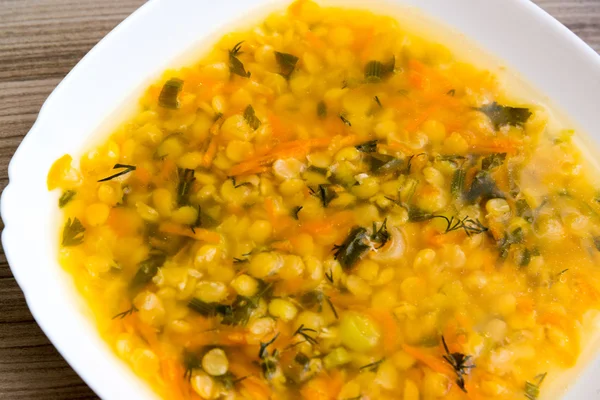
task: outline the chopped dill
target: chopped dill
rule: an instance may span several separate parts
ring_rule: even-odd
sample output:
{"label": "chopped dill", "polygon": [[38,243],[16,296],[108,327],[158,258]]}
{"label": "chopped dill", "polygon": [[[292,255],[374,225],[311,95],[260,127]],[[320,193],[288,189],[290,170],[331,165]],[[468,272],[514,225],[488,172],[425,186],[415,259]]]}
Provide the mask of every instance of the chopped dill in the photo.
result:
{"label": "chopped dill", "polygon": [[229,65],[231,73],[247,78],[251,76],[250,72],[245,70],[244,64],[237,58],[244,52],[241,52],[241,47],[243,40],[234,46],[229,52]]}
{"label": "chopped dill", "polygon": [[312,344],[314,345],[318,344],[318,340],[308,334],[311,333],[317,333],[317,331],[313,329],[304,327],[304,324],[301,324],[297,330],[296,330],[292,336],[299,335],[303,337],[307,342]]}
{"label": "chopped dill", "polygon": [[79,245],[83,243],[85,230],[86,230],[78,218],[69,218],[66,223],[63,230],[62,239],[62,246],[68,247],[69,246],[75,246]]}
{"label": "chopped dill", "polygon": [[130,308],[122,312],[117,314],[112,317],[113,320],[118,318],[119,319],[123,319],[128,316],[133,314],[133,313],[138,311],[138,310],[133,304]]}
{"label": "chopped dill", "polygon": [[77,192],[73,190],[68,190],[63,193],[59,199],[59,203],[58,201],[59,208],[62,208],[66,206],[75,196]]}
{"label": "chopped dill", "polygon": [[359,370],[360,372],[364,371],[377,372],[380,366],[385,360],[385,358],[383,358],[379,360],[365,365],[360,367]]}
{"label": "chopped dill", "polygon": [[124,164],[115,164],[112,169],[119,169],[123,168],[124,170],[117,173],[108,177],[98,180],[98,182],[105,182],[126,174],[135,170],[136,170],[136,166]]}
{"label": "chopped dill", "polygon": [[460,389],[466,393],[464,375],[468,374],[469,370],[475,367],[473,364],[467,365],[472,356],[456,352],[451,354],[449,350],[443,335],[442,337],[442,341],[446,354],[443,356],[444,360],[450,364],[454,370],[457,376],[456,382]]}

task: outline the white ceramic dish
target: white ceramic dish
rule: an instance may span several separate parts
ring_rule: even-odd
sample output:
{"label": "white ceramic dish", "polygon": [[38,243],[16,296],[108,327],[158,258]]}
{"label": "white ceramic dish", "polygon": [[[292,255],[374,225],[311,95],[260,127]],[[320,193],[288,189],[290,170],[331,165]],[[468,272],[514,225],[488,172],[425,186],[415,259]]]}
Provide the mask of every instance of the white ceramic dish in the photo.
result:
{"label": "white ceramic dish", "polygon": [[[75,291],[70,279],[57,263],[56,193],[46,192],[46,174],[52,162],[64,153],[80,154],[89,138],[133,95],[149,80],[178,58],[178,65],[199,40],[256,11],[280,2],[273,0],[224,0],[217,2],[190,0],[151,0],[108,35],[74,68],[46,101],[34,125],[18,149],[9,166],[10,183],[2,195],[1,210],[5,225],[2,242],[14,275],[23,290],[32,313],[43,330],[69,363],[99,396],[105,399],[147,399],[156,397],[151,390],[115,357],[97,333],[88,310]],[[457,30],[503,61],[562,109],[581,128],[592,135],[592,142],[600,142],[600,56],[567,29],[528,0],[388,0],[393,4],[418,7],[426,14]],[[581,365],[587,364],[564,399],[600,399],[600,359],[597,352],[583,351]],[[344,5],[376,8],[371,0],[336,0]],[[550,399],[560,397],[559,393],[548,393]]]}

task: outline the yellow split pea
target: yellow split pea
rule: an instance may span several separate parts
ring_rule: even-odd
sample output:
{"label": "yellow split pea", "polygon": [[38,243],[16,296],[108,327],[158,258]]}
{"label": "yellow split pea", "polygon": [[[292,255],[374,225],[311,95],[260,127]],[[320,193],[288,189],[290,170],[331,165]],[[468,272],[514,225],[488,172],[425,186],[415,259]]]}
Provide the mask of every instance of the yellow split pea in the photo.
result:
{"label": "yellow split pea", "polygon": [[143,94],[139,110],[103,144],[81,156],[78,169],[66,154],[48,172],[48,189],[62,189],[59,203],[64,220],[60,258],[94,311],[101,332],[117,353],[165,399],[320,399],[511,399],[550,393],[550,382],[560,382],[564,370],[575,365],[586,334],[597,318],[600,295],[600,208],[597,188],[569,130],[555,130],[547,112],[530,100],[511,97],[491,74],[454,57],[448,49],[406,31],[397,20],[365,11],[321,7],[312,1],[301,0],[249,30],[227,34],[195,65],[168,71]]}

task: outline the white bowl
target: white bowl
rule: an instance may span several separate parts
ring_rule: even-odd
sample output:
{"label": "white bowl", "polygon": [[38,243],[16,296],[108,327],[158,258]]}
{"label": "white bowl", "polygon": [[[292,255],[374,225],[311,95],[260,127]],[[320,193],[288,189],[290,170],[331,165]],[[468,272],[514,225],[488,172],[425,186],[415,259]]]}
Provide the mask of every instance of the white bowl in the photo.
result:
{"label": "white bowl", "polygon": [[[65,153],[79,155],[99,130],[106,131],[122,120],[114,117],[116,112],[131,109],[145,84],[169,65],[183,65],[198,53],[199,41],[248,15],[263,15],[259,10],[282,3],[272,0],[224,0],[211,2],[195,0],[151,0],[116,28],[86,55],[53,92],[42,108],[36,122],[19,147],[9,166],[10,183],[2,195],[1,210],[5,225],[2,242],[14,275],[24,293],[33,316],[62,355],[94,391],[104,399],[149,399],[157,396],[120,361],[98,335],[90,311],[75,290],[71,279],[57,263],[58,234],[57,217],[57,194],[46,191],[46,175],[53,161]],[[600,141],[600,57],[574,34],[528,0],[390,0],[391,4],[416,7],[464,35],[442,30],[447,40],[463,43],[473,40],[522,76],[568,115],[582,130],[592,134],[592,142]],[[580,366],[587,365],[583,372],[574,369],[578,376],[565,399],[591,399],[600,397],[600,359],[595,356],[599,347],[595,344],[582,352]],[[383,10],[389,8],[368,0],[336,0],[340,3]],[[415,10],[401,13],[413,22],[426,20]],[[552,398],[560,397],[560,393],[541,390]],[[545,381],[543,388],[550,387]]]}

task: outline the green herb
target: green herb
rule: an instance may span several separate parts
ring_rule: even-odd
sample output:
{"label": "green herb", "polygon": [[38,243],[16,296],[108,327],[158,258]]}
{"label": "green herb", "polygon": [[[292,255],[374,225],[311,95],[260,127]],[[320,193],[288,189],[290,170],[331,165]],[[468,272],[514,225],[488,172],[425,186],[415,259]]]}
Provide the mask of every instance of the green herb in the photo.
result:
{"label": "green herb", "polygon": [[62,246],[68,247],[69,246],[75,246],[79,245],[83,243],[84,237],[85,228],[84,227],[78,218],[69,218],[66,223],[63,229],[62,242]]}
{"label": "green herb", "polygon": [[417,208],[413,207],[411,207],[408,211],[408,215],[410,223],[411,222],[421,222],[429,220],[433,218],[433,214]]}
{"label": "green herb", "polygon": [[597,236],[592,238],[595,247],[599,252],[600,250],[600,236]]}
{"label": "green herb", "polygon": [[429,219],[440,218],[446,220],[447,226],[444,233],[446,233],[457,230],[463,229],[468,236],[472,234],[477,234],[482,233],[488,231],[488,228],[483,225],[478,219],[473,220],[467,216],[462,219],[458,219],[453,216],[451,218],[441,215],[432,215]]}
{"label": "green herb", "polygon": [[243,63],[239,60],[238,56],[242,55],[241,48],[243,41],[236,44],[233,49],[229,50],[229,60],[230,72],[245,78],[252,76],[250,72],[245,70]]}
{"label": "green herb", "polygon": [[476,366],[472,364],[467,366],[467,364],[471,358],[471,356],[460,353],[450,353],[450,352],[443,336],[442,337],[442,341],[446,354],[443,356],[444,360],[450,364],[454,370],[457,376],[456,382],[459,388],[466,393],[464,375],[468,374],[469,370]]}
{"label": "green herb", "polygon": [[332,302],[329,296],[326,296],[325,299],[330,307],[333,313],[335,318],[338,319],[339,319],[339,317],[335,307]]}
{"label": "green herb", "polygon": [[377,175],[382,175],[394,172],[399,170],[403,163],[403,161],[390,155],[381,154],[377,153],[371,153],[368,159],[369,163],[370,171]]}
{"label": "green herb", "polygon": [[112,169],[119,169],[124,168],[124,170],[108,177],[102,179],[97,182],[105,182],[126,174],[135,170],[136,170],[136,166],[123,164],[115,164]]}
{"label": "green herb", "polygon": [[347,88],[353,89],[359,86],[363,83],[362,79],[354,78],[355,77],[350,77],[343,81],[342,89]]}
{"label": "green herb", "polygon": [[262,297],[267,297],[266,292],[262,292],[263,289],[268,290],[272,289],[271,283],[267,285],[262,282],[260,283],[264,285],[262,289],[259,289],[259,293],[251,297],[239,296],[236,297],[230,307],[230,312],[226,313],[222,313],[223,317],[221,323],[225,325],[242,326],[246,325],[255,309],[259,307],[259,302]]}
{"label": "green herb", "polygon": [[377,248],[381,248],[389,241],[390,237],[389,231],[387,229],[387,217],[382,223],[378,230],[374,221],[373,224],[373,233],[371,236],[371,240],[380,244]]}
{"label": "green herb", "polygon": [[280,67],[280,74],[288,80],[291,74],[292,74],[299,59],[299,58],[291,54],[284,53],[275,51],[276,60]]}
{"label": "green herb", "polygon": [[133,313],[138,311],[138,310],[133,304],[130,308],[123,312],[119,313],[112,317],[113,320],[119,318],[119,319],[123,319],[128,316],[133,314]]}
{"label": "green herb", "polygon": [[533,221],[533,213],[529,205],[525,199],[520,199],[515,202],[515,204],[516,212],[518,216],[526,220],[527,222],[532,223]]}
{"label": "green herb", "polygon": [[231,176],[230,178],[235,189],[236,188],[237,188],[245,186],[251,186],[253,185],[249,182],[247,182],[237,183],[236,177],[235,176]]}
{"label": "green herb", "polygon": [[202,226],[202,219],[201,208],[200,206],[196,206],[197,213],[196,220],[190,225],[189,226],[191,230],[194,234],[196,233],[195,228],[198,228]]}
{"label": "green herb", "polygon": [[365,80],[369,83],[375,83],[379,82],[383,79],[390,75],[394,71],[395,63],[395,58],[394,57],[385,65],[378,61],[369,61],[365,66],[364,70]]}
{"label": "green herb", "polygon": [[482,170],[487,171],[492,170],[500,166],[504,163],[507,154],[505,153],[494,153],[487,156],[482,159]]}
{"label": "green herb", "polygon": [[379,96],[375,96],[374,99],[377,104],[380,108],[383,108],[382,104],[379,98],[377,97]]}
{"label": "green herb", "polygon": [[505,234],[502,239],[498,240],[499,255],[500,259],[506,259],[510,251],[511,246],[514,244],[520,244],[525,240],[523,230],[520,226],[511,232]]}
{"label": "green herb", "polygon": [[297,206],[292,209],[292,215],[294,219],[299,220],[299,213],[303,208],[303,206]]}
{"label": "green herb", "polygon": [[456,90],[454,89],[450,89],[452,90],[449,90],[446,94],[450,96],[455,96],[456,92]]}
{"label": "green herb", "polygon": [[348,126],[352,126],[351,122],[346,118],[344,114],[340,114],[339,116],[341,120],[344,124]]}
{"label": "green herb", "polygon": [[487,171],[479,171],[475,176],[469,190],[466,194],[465,199],[469,202],[473,202],[481,198],[481,199],[486,200],[494,198],[505,198],[505,195],[498,188],[495,182],[491,176]]}
{"label": "green herb", "polygon": [[183,85],[183,80],[176,78],[170,78],[164,85],[160,92],[158,102],[159,106],[169,109],[178,109],[180,105],[178,98],[178,96],[182,89]]}
{"label": "green herb", "polygon": [[458,169],[454,172],[453,177],[451,183],[451,194],[456,198],[458,198],[461,194],[463,192],[466,173],[467,172],[463,169]]}
{"label": "green herb", "polygon": [[534,400],[538,399],[540,392],[540,386],[546,377],[547,373],[543,373],[538,375],[534,377],[534,382],[526,381],[525,388],[525,397],[530,400]]}
{"label": "green herb", "polygon": [[309,362],[310,362],[310,358],[303,353],[301,352],[298,352],[294,358],[294,361],[298,364],[304,367],[306,367]]}
{"label": "green herb", "polygon": [[379,360],[365,365],[360,367],[359,370],[360,371],[368,371],[376,373],[378,370],[380,366],[385,360],[385,358],[383,358]]}
{"label": "green herb", "polygon": [[408,157],[407,163],[405,171],[406,174],[410,174],[412,165],[412,161],[415,157],[426,156],[428,155],[425,153],[420,153],[418,154],[414,154]]}
{"label": "green herb", "polygon": [[249,377],[249,375],[244,377],[238,378],[230,372],[226,372],[225,374],[218,376],[213,377],[213,378],[216,382],[220,383],[222,387],[226,390],[230,390],[234,389],[235,385],[240,382],[241,382]]}
{"label": "green herb", "polygon": [[280,375],[280,370],[278,358],[278,354],[277,350],[274,350],[273,355],[267,357],[263,359],[259,363],[263,373],[264,377],[267,381],[271,381],[275,377]]}
{"label": "green herb", "polygon": [[317,116],[321,119],[322,119],[326,118],[327,114],[327,106],[325,102],[324,101],[320,101],[317,105]]}
{"label": "green herb", "polygon": [[496,129],[506,125],[521,126],[527,121],[532,114],[527,108],[512,107],[500,105],[496,102],[480,107],[479,110],[488,116],[494,125]]}
{"label": "green herb", "polygon": [[455,155],[439,155],[435,157],[438,159],[436,160],[451,162],[453,165],[458,166],[463,163],[466,159],[466,157],[465,156]]}
{"label": "green herb", "polygon": [[373,153],[377,151],[377,148],[378,140],[371,140],[355,146],[355,148],[361,152],[368,153]]}
{"label": "green herb", "polygon": [[258,355],[258,356],[261,360],[269,355],[268,349],[267,351],[268,347],[269,346],[274,343],[279,336],[278,332],[272,339],[267,342],[258,342],[260,343],[260,347]]}
{"label": "green herb", "polygon": [[258,129],[261,125],[261,121],[256,117],[255,112],[252,106],[248,105],[245,110],[243,116],[249,126],[254,130]]}
{"label": "green herb", "polygon": [[195,171],[192,169],[179,169],[178,174],[179,180],[177,190],[177,202],[179,206],[187,205],[189,202],[189,197],[192,186],[196,179],[195,176]]}
{"label": "green herb", "polygon": [[75,197],[76,193],[76,191],[72,190],[68,190],[63,193],[59,199],[58,206],[59,204],[59,208],[62,208],[68,204]]}
{"label": "green herb", "polygon": [[148,257],[148,258],[138,264],[138,269],[129,285],[129,290],[132,292],[136,292],[150,282],[157,273],[159,269],[166,261],[166,256],[163,252],[153,251]]}
{"label": "green herb", "polygon": [[520,257],[519,263],[519,267],[524,267],[528,266],[531,260],[532,254],[532,252],[527,248],[526,248],[522,250]]}
{"label": "green herb", "polygon": [[329,271],[325,273],[325,276],[328,281],[332,284],[334,283],[333,274],[332,270],[330,269]]}
{"label": "green herb", "polygon": [[201,360],[196,354],[192,353],[186,351],[183,356],[183,364],[185,368],[184,379],[191,379],[194,369],[201,369]]}
{"label": "green herb", "polygon": [[[311,309],[316,306],[318,306],[317,311],[320,313],[323,309],[323,301],[327,302],[331,309],[334,314],[335,318],[338,319],[338,315],[336,310],[330,298],[321,291],[319,290],[314,290],[305,293],[300,297],[299,301],[305,308]],[[329,271],[329,276],[327,273],[325,274],[328,280],[333,284],[333,279],[331,271]]]}
{"label": "green herb", "polygon": [[259,281],[259,287],[257,293],[251,297],[240,296],[238,295],[230,305],[218,303],[206,303],[194,297],[188,304],[189,308],[203,316],[220,316],[222,325],[246,325],[250,318],[253,312],[258,306],[261,298],[270,297],[272,290],[272,284],[268,284],[263,281]]}
{"label": "green herb", "polygon": [[309,190],[312,195],[320,199],[323,206],[325,209],[331,201],[338,197],[337,192],[333,188],[334,185],[328,184],[320,184],[316,190],[309,187]]}
{"label": "green herb", "polygon": [[192,298],[188,303],[188,307],[197,313],[203,316],[212,317],[218,315],[225,317],[232,314],[232,308],[230,305],[226,305],[219,303],[214,302],[208,303],[201,300],[197,298]]}
{"label": "green herb", "polygon": [[557,280],[565,273],[570,269],[565,269],[563,270],[557,274],[556,278]]}
{"label": "green herb", "polygon": [[371,247],[368,238],[368,234],[366,229],[362,227],[354,227],[351,231],[349,235],[341,245],[335,245],[334,248],[335,251],[334,258],[339,261],[342,267],[347,270],[352,268]]}
{"label": "green herb", "polygon": [[298,329],[294,332],[292,336],[298,335],[302,336],[305,340],[307,342],[314,345],[318,344],[318,342],[314,337],[310,336],[309,332],[310,333],[317,333],[317,331],[313,329],[309,328],[304,328],[304,324],[301,324]]}

